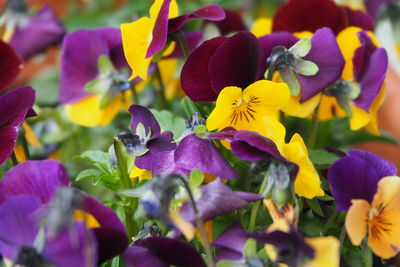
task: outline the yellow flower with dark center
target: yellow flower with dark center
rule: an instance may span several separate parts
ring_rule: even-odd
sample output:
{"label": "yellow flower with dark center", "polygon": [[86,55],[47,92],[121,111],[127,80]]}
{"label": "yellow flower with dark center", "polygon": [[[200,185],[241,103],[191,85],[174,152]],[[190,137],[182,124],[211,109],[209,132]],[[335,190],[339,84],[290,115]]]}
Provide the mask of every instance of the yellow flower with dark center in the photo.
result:
{"label": "yellow flower with dark center", "polygon": [[265,80],[260,80],[250,85],[244,90],[238,87],[232,86],[224,88],[220,93],[216,102],[216,106],[210,115],[207,120],[207,126],[208,130],[223,129],[230,126],[238,130],[243,130],[258,131],[260,134],[265,135],[265,129],[263,117],[267,116],[272,117],[276,117],[276,112],[286,105],[289,99],[290,94],[288,86],[283,83],[277,83]]}
{"label": "yellow flower with dark center", "polygon": [[400,177],[394,176],[388,176],[379,181],[377,192],[374,197],[372,203],[362,199],[358,199],[352,200],[352,205],[348,211],[345,222],[346,230],[351,240],[354,245],[360,245],[365,236],[368,234],[368,244],[376,255],[386,259],[395,256],[398,252],[400,248]]}

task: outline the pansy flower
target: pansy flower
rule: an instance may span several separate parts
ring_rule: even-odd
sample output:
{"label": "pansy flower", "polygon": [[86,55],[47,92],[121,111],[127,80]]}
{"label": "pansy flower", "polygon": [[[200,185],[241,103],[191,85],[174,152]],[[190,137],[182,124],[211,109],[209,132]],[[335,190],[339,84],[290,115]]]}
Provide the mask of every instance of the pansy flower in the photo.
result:
{"label": "pansy flower", "polygon": [[385,49],[378,47],[376,39],[372,33],[368,33],[356,27],[349,27],[340,33],[337,37],[339,45],[346,61],[342,77],[326,90],[322,99],[319,113],[320,119],[325,120],[337,116],[345,116],[347,114],[350,118],[350,129],[357,130],[363,127],[375,134],[379,134],[377,119],[377,111],[383,102],[385,95],[384,81],[388,67],[388,58]]}
{"label": "pansy flower", "polygon": [[4,42],[0,40],[0,58],[2,59],[0,63],[0,92],[13,82],[20,72],[23,63],[22,60],[11,46]]}
{"label": "pansy flower", "polygon": [[92,30],[80,30],[69,34],[65,37],[62,50],[61,61],[60,96],[60,102],[66,105],[67,117],[76,124],[89,127],[108,124],[116,115],[120,109],[127,109],[131,101],[130,92],[125,92],[133,86],[128,82],[129,75],[128,71],[124,72],[123,68],[127,66],[123,53],[121,35],[118,28],[101,28]]}
{"label": "pansy flower", "polygon": [[42,52],[50,46],[60,44],[65,34],[65,29],[53,11],[49,6],[45,6],[32,16],[28,14],[28,8],[25,3],[25,1],[17,0],[11,0],[9,3],[0,19],[0,26],[4,24],[5,32],[2,39],[10,43],[21,57],[26,60],[35,55]]}
{"label": "pansy flower", "polygon": [[348,26],[357,26],[367,30],[373,30],[373,20],[369,15],[358,10],[353,10],[347,7],[337,5],[333,0],[291,0],[280,6],[276,12],[273,19],[272,31],[275,32],[285,31],[290,32],[303,32],[305,31],[314,32],[320,28],[327,27],[331,28],[334,33],[337,34]]}
{"label": "pansy flower", "polygon": [[345,224],[346,230],[351,240],[354,245],[360,245],[365,236],[368,234],[368,244],[375,254],[383,258],[390,258],[398,253],[400,245],[399,218],[400,210],[399,203],[400,181],[400,177],[396,176],[397,170],[391,163],[369,152],[358,150],[350,150],[346,156],[336,161],[331,167],[328,172],[328,180],[332,188],[332,192],[337,204],[337,209],[348,211],[346,217]]}
{"label": "pansy flower", "polygon": [[[34,199],[38,204],[34,209],[39,208],[48,215],[45,220],[48,229],[59,229],[61,232],[67,222],[72,219],[72,223],[76,221],[84,221],[95,238],[98,254],[98,261],[102,262],[117,255],[125,249],[129,243],[125,232],[125,228],[115,213],[110,209],[97,200],[90,196],[79,192],[81,199],[77,204],[72,206],[66,210],[59,206],[55,206],[56,216],[50,216],[50,211],[46,213],[51,208],[57,198],[60,187],[68,187],[70,183],[65,169],[60,163],[50,160],[43,161],[26,161],[18,165],[6,173],[0,183],[0,203],[7,203],[7,201],[18,196],[28,196]],[[34,225],[30,224],[30,229],[35,233],[27,233],[27,237],[36,235],[38,228],[35,221]],[[66,205],[71,199],[67,196],[74,196],[74,194],[69,194],[72,190],[68,190],[68,192],[60,203]],[[8,240],[13,237],[11,232],[4,232]],[[13,250],[8,253],[15,253],[19,246],[12,246]],[[13,227],[17,232],[21,230],[19,224]],[[5,223],[7,223],[7,217],[2,217]],[[17,244],[20,245],[33,245],[29,243]],[[67,215],[72,212],[72,218]],[[29,203],[29,201],[24,201],[24,203]],[[29,242],[23,238],[24,242]],[[26,223],[22,220],[21,224]],[[61,251],[63,248],[58,247]],[[4,252],[0,251],[2,255]],[[12,256],[15,254],[8,254]]]}
{"label": "pansy flower", "polygon": [[150,8],[150,17],[143,17],[129,24],[122,24],[121,28],[124,50],[127,61],[132,70],[131,80],[138,76],[146,81],[149,65],[153,56],[162,50],[167,44],[168,35],[180,30],[189,19],[195,18],[199,18],[207,20],[222,20],[225,16],[223,10],[218,6],[213,4],[202,8],[193,12],[178,16],[178,7],[175,0],[156,0]]}
{"label": "pansy flower", "polygon": [[0,96],[0,137],[1,141],[0,154],[0,165],[10,156],[13,151],[16,141],[20,126],[30,112],[35,100],[35,91],[30,87],[19,87],[4,94]]}

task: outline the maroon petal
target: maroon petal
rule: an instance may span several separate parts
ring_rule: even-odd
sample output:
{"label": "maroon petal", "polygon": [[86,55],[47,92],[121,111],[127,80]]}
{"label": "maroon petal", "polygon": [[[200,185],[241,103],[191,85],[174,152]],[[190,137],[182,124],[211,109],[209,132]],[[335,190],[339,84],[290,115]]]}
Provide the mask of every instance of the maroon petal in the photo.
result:
{"label": "maroon petal", "polygon": [[22,60],[12,47],[6,43],[0,40],[0,59],[1,57],[0,66],[0,92],[13,82],[20,72],[21,68],[22,68],[23,64]]}
{"label": "maroon petal", "polygon": [[272,31],[274,32],[283,31],[294,32],[309,31],[314,32],[320,28],[325,27],[330,27],[333,31],[336,34],[348,26],[348,21],[345,10],[330,0],[290,0],[285,4],[280,6],[275,15],[273,20]]}
{"label": "maroon petal", "polygon": [[356,26],[368,31],[373,31],[374,29],[374,25],[373,18],[368,14],[360,10],[354,10],[348,7],[344,6],[343,7],[343,8],[346,12],[349,24],[349,26]]}
{"label": "maroon petal", "polygon": [[30,19],[28,21],[27,25],[21,28],[17,28],[10,40],[10,43],[22,58],[26,60],[34,55],[43,51],[50,46],[60,44],[65,34],[65,29],[56,15],[50,7],[51,6],[46,5],[35,15]]}
{"label": "maroon petal", "polygon": [[342,73],[345,62],[338,45],[334,33],[328,28],[322,28],[315,32],[311,39],[311,51],[302,59],[314,62],[318,66],[319,70],[317,74],[313,76],[309,76],[297,75],[300,83],[302,96],[301,101],[303,103],[317,94],[339,79]]}
{"label": "maroon petal", "polygon": [[22,123],[26,117],[27,113],[33,105],[35,100],[35,91],[30,87],[20,87],[0,96],[0,138],[1,142],[0,153],[0,165],[10,156],[12,152],[17,138],[18,132],[18,128]]}
{"label": "maroon petal", "polygon": [[51,160],[43,160],[39,161],[26,161],[17,165],[6,173],[0,183],[0,203],[12,196],[22,194],[29,194],[37,196],[43,203],[49,202],[53,197],[56,192],[57,187],[62,186],[66,186],[70,184],[66,169],[64,167],[61,163]]}
{"label": "maroon petal", "polygon": [[225,9],[224,8],[225,14],[225,19],[215,22],[213,22],[218,28],[222,36],[223,35],[227,35],[228,33],[235,32],[244,31],[248,30],[242,18],[239,13],[233,10]]}
{"label": "maroon petal", "polygon": [[160,126],[158,122],[150,110],[143,106],[134,104],[130,106],[129,111],[131,114],[131,119],[130,126],[133,132],[135,133],[138,125],[140,123],[144,126],[146,134],[146,136],[150,134],[152,138],[155,138],[159,136],[161,131]]}
{"label": "maroon petal", "polygon": [[261,62],[262,51],[257,38],[252,33],[243,31],[236,34],[225,41],[215,52],[210,61],[210,78],[213,90],[218,93],[224,88],[228,86],[237,86],[243,88],[243,89],[254,82],[257,78]]}
{"label": "maroon petal", "polygon": [[146,248],[138,246],[130,246],[123,254],[122,256],[126,263],[130,264],[131,266],[142,267],[168,267],[169,265],[168,263],[164,263],[163,261],[153,254]]}
{"label": "maroon petal", "polygon": [[210,61],[215,52],[226,39],[228,38],[220,36],[212,39],[205,42],[193,51],[186,61],[183,67],[181,74],[181,84],[182,88],[191,100],[199,102],[211,102],[217,100],[218,94],[213,90],[211,85],[209,67]]}

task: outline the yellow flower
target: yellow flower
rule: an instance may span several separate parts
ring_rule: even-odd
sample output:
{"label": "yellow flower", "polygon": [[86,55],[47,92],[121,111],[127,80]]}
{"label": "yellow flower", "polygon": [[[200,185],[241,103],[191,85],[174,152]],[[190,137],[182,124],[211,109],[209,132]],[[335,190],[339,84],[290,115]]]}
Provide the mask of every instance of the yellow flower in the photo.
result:
{"label": "yellow flower", "polygon": [[280,122],[273,118],[268,117],[264,117],[264,121],[266,132],[266,137],[270,138],[276,145],[279,151],[283,157],[299,166],[299,171],[294,182],[294,188],[297,195],[311,199],[318,196],[323,196],[324,192],[320,186],[320,179],[318,173],[315,169],[313,164],[309,158],[308,151],[301,136],[297,133],[293,135],[289,143],[285,143],[286,129]]}
{"label": "yellow flower", "polygon": [[253,24],[251,31],[256,37],[260,37],[271,33],[272,29],[272,19],[268,17],[263,17],[256,19]]}
{"label": "yellow flower", "polygon": [[244,90],[238,87],[232,86],[224,88],[220,93],[216,102],[216,106],[210,115],[207,120],[207,126],[208,130],[222,129],[230,126],[238,130],[245,130],[256,131],[265,136],[265,128],[263,120],[263,117],[267,116],[272,117],[276,116],[276,112],[280,109],[285,106],[289,99],[290,94],[288,86],[283,83],[277,83],[265,80],[260,80],[250,85]]}
{"label": "yellow flower", "polygon": [[[152,33],[159,12],[163,3],[163,0],[156,0],[150,9],[150,17],[143,17],[129,24],[122,24],[121,27],[122,38],[124,53],[128,63],[132,70],[131,80],[138,76],[144,80],[146,80],[149,65],[151,61],[151,57],[146,59],[146,54],[152,40]],[[176,1],[172,0],[169,10],[169,19],[178,16],[178,7]]]}
{"label": "yellow flower", "polygon": [[358,199],[352,200],[352,205],[348,211],[345,221],[345,227],[350,239],[354,245],[359,245],[368,232],[368,244],[374,253],[380,257],[387,259],[396,255],[400,248],[400,177],[394,176],[388,176],[379,181],[377,191],[373,199],[372,203],[362,199]]}

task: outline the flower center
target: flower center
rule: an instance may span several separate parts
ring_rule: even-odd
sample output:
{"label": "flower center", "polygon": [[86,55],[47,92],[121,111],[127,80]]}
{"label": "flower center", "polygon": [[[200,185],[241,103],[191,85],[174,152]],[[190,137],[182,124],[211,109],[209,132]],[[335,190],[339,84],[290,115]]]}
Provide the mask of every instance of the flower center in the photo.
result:
{"label": "flower center", "polygon": [[255,108],[260,102],[259,98],[256,96],[251,96],[247,99],[246,99],[242,96],[237,100],[235,100],[232,104],[232,112],[230,118],[230,123],[233,125],[237,124],[239,121],[243,121],[250,122],[251,120],[255,120],[255,115],[256,113]]}

